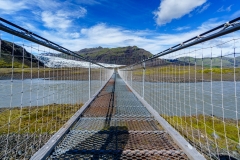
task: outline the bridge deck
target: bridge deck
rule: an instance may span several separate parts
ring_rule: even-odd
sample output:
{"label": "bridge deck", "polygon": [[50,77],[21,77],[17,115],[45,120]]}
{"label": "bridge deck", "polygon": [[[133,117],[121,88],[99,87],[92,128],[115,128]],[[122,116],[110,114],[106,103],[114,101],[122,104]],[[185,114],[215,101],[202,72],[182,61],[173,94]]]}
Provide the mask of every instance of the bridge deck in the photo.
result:
{"label": "bridge deck", "polygon": [[79,120],[65,137],[54,150],[49,159],[125,159],[188,159],[185,153],[176,145],[168,134],[163,129],[143,105],[135,96],[120,77],[118,74],[114,74],[110,80],[94,101],[91,104],[84,112]]}

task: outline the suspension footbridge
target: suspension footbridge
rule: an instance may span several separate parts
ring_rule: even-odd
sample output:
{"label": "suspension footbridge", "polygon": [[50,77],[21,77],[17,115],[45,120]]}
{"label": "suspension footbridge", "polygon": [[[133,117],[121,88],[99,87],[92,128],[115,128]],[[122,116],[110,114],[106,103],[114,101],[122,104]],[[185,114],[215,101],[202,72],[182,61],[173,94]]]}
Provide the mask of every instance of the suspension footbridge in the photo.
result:
{"label": "suspension footbridge", "polygon": [[[239,49],[240,42],[239,31],[240,27],[239,18],[230,21],[148,58],[130,65],[113,68],[97,63],[25,29],[0,17],[0,99],[0,139],[1,143],[0,152],[0,159],[127,159],[222,159],[240,159],[240,126],[239,121],[240,113],[239,98],[240,94]],[[221,56],[213,56],[218,52]]]}

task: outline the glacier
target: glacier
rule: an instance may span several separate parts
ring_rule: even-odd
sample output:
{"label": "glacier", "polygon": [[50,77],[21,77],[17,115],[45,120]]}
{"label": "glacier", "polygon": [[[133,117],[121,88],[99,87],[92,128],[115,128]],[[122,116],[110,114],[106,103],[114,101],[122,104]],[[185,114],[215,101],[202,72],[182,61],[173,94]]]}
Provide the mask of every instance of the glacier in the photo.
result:
{"label": "glacier", "polygon": [[[88,68],[89,66],[89,62],[84,61],[80,61],[68,59],[63,58],[59,57],[51,56],[40,55],[36,55],[36,58],[43,63],[44,63],[45,66],[51,68],[56,68],[71,67],[75,67]],[[98,63],[101,65],[105,67],[113,68],[117,68],[120,67],[125,65],[110,64],[102,63]],[[99,68],[101,67],[95,64],[91,64],[91,68]]]}

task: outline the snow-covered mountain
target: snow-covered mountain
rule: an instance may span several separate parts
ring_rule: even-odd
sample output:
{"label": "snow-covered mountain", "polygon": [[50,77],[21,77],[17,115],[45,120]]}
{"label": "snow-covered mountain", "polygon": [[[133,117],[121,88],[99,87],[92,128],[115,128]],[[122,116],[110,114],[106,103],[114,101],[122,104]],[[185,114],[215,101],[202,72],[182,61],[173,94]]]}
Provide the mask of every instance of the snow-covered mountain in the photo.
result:
{"label": "snow-covered mountain", "polygon": [[[89,62],[81,61],[71,60],[58,57],[54,56],[53,56],[40,55],[36,56],[38,60],[42,62],[46,66],[51,68],[55,68],[70,67],[77,67],[88,68],[89,66]],[[124,65],[107,64],[103,63],[98,63],[106,67],[109,67],[116,68]],[[93,68],[99,68],[100,66],[93,64],[90,66]]]}

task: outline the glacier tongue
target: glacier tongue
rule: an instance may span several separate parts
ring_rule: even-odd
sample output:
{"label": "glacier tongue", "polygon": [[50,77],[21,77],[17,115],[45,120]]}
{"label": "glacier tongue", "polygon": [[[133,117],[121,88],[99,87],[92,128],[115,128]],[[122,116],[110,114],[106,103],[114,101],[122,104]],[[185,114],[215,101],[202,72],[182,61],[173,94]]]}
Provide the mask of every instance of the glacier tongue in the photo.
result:
{"label": "glacier tongue", "polygon": [[[68,59],[60,58],[61,57],[47,56],[39,55],[37,56],[36,56],[38,60],[45,64],[46,67],[53,68],[71,67],[77,67],[88,68],[89,66],[89,62],[81,61],[72,60]],[[124,65],[120,65],[112,64],[98,63],[106,67],[109,67],[116,68]],[[91,68],[99,68],[100,66],[93,64],[92,63]]]}

